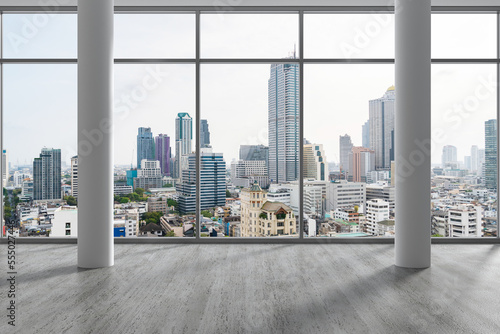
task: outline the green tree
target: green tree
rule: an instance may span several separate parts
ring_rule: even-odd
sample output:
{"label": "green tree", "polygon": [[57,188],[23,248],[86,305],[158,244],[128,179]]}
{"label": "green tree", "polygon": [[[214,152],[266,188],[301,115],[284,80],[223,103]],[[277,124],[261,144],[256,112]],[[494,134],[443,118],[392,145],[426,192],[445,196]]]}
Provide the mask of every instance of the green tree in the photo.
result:
{"label": "green tree", "polygon": [[226,190],[226,198],[228,198],[232,197],[230,191],[228,190]]}
{"label": "green tree", "polygon": [[170,231],[166,233],[165,236],[166,237],[175,237],[175,233],[174,231]]}
{"label": "green tree", "polygon": [[443,237],[443,235],[439,234],[436,234],[432,235],[432,237]]}
{"label": "green tree", "polygon": [[166,184],[162,186],[165,188],[170,188],[174,186],[171,184]]}
{"label": "green tree", "polygon": [[119,199],[119,202],[122,204],[128,203],[129,202],[129,198],[127,197],[123,197]]}
{"label": "green tree", "polygon": [[178,207],[178,202],[172,199],[168,198],[167,200],[167,204],[170,208],[172,205],[175,209],[176,211]]}
{"label": "green tree", "polygon": [[136,188],[135,190],[135,194],[136,192],[141,198],[144,194],[144,189],[142,188]]}
{"label": "green tree", "polygon": [[68,205],[75,206],[77,205],[77,201],[75,197],[71,196],[64,196],[64,198],[63,198],[67,203]]}
{"label": "green tree", "polygon": [[160,220],[160,219],[163,215],[163,213],[161,212],[145,212],[143,215],[143,220],[145,220],[147,224],[148,223],[154,223],[159,224]]}
{"label": "green tree", "polygon": [[208,210],[202,210],[201,213],[205,218],[211,218],[213,217],[212,213]]}

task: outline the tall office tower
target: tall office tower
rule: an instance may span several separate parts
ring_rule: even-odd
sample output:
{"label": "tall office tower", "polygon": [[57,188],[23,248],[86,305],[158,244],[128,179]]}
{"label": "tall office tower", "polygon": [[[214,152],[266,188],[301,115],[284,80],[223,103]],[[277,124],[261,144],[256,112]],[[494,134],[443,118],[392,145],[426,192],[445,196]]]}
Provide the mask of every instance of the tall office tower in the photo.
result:
{"label": "tall office tower", "polygon": [[345,172],[348,173],[350,168],[349,163],[349,155],[353,147],[352,141],[350,136],[346,134],[346,135],[343,136],[339,136],[339,167],[341,172]]}
{"label": "tall office tower", "polygon": [[150,128],[140,127],[138,128],[137,143],[137,169],[141,168],[141,162],[143,159],[150,160],[155,160],[155,151],[153,135]]}
{"label": "tall office tower", "polygon": [[241,187],[248,187],[256,181],[260,187],[267,188],[269,185],[269,178],[268,178],[266,162],[262,160],[241,160],[237,161],[233,161],[231,164],[231,181],[234,186]]}
{"label": "tall office tower", "polygon": [[182,175],[182,170],[188,168],[188,161],[187,156],[192,153],[192,140],[193,134],[192,123],[192,119],[188,113],[178,113],[175,123],[176,138],[175,145],[176,152],[174,173],[176,178],[181,178],[183,174]]}
{"label": "tall office tower", "polygon": [[171,154],[170,139],[169,135],[164,134],[160,134],[155,137],[155,160],[159,161],[161,170],[161,174],[164,176],[171,176],[170,165]]}
{"label": "tall office tower", "polygon": [[362,146],[366,148],[369,148],[370,146],[370,121],[368,120],[363,124],[362,129]]}
{"label": "tall office tower", "polygon": [[39,158],[35,158],[33,164],[34,190],[33,200],[40,200],[61,199],[61,149],[43,148],[40,154]]}
{"label": "tall office tower", "polygon": [[303,176],[307,179],[312,178],[316,180],[323,181],[327,181],[328,175],[327,167],[326,163],[326,159],[322,144],[304,144],[304,165]]}
{"label": "tall office tower", "polygon": [[73,156],[71,159],[71,193],[73,197],[78,198],[78,156]]}
{"label": "tall office tower", "polygon": [[395,123],[394,119],[395,87],[393,86],[388,88],[383,97],[369,101],[369,145],[368,147],[375,152],[375,165],[376,169],[390,169],[391,165],[391,161],[394,161],[394,127]]}
{"label": "tall office tower", "polygon": [[201,121],[200,132],[200,147],[202,148],[206,148],[210,147],[210,137],[209,126],[207,120],[202,119]]}
{"label": "tall office tower", "polygon": [[464,156],[464,165],[465,169],[469,170],[470,172],[472,169],[471,156]]}
{"label": "tall office tower", "polygon": [[497,188],[497,119],[493,119],[485,122],[485,176],[484,174],[486,188],[496,190]]}
{"label": "tall office tower", "polygon": [[268,131],[269,153],[269,176],[272,183],[290,182],[298,179],[300,170],[299,157],[301,141],[299,137],[299,64],[272,64],[270,70],[270,77],[268,81]]}
{"label": "tall office tower", "polygon": [[[219,206],[225,206],[226,184],[226,164],[221,153],[211,153],[209,149],[204,149],[200,154],[201,163],[200,167],[201,183],[200,191],[201,195],[200,200],[200,210],[210,209]],[[196,154],[191,154],[187,156],[188,168],[183,171],[182,180],[180,184],[176,187],[180,194],[178,200],[180,213],[184,214],[196,212]]]}
{"label": "tall office tower", "polygon": [[443,145],[442,156],[442,167],[444,168],[449,165],[452,164],[452,165],[457,163],[457,149],[455,146],[449,145],[445,145],[444,147]]}
{"label": "tall office tower", "polygon": [[349,157],[350,162],[349,181],[358,182],[367,182],[367,176],[370,172],[375,170],[375,152],[368,148],[362,147],[353,147]]}
{"label": "tall office tower", "polygon": [[4,188],[5,186],[6,188],[9,177],[9,172],[8,155],[7,150],[3,150],[2,155],[2,182]]}
{"label": "tall office tower", "polygon": [[477,145],[473,145],[471,148],[471,170],[473,171],[477,171],[479,168],[479,152],[478,147]]}

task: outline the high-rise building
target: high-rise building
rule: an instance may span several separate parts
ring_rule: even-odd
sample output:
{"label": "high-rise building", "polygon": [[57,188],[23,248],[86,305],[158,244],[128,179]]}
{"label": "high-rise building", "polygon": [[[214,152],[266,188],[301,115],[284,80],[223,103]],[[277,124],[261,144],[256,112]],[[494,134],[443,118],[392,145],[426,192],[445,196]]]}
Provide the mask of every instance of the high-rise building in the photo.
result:
{"label": "high-rise building", "polygon": [[471,156],[464,156],[464,165],[465,169],[469,170],[470,172],[472,169]]}
{"label": "high-rise building", "polygon": [[387,90],[383,97],[369,101],[369,133],[370,137],[369,142],[369,148],[375,152],[375,165],[376,169],[390,169],[390,164],[394,159],[394,121],[395,87],[391,86]]}
{"label": "high-rise building", "polygon": [[161,188],[163,185],[162,177],[161,173],[160,162],[156,160],[149,160],[143,159],[141,162],[141,168],[137,170],[137,176],[133,180],[133,189],[141,188],[146,190],[152,188]]}
{"label": "high-rise building", "polygon": [[328,175],[326,159],[322,144],[304,144],[304,161],[303,174],[304,178],[312,178],[316,180],[327,181]]}
{"label": "high-rise building", "polygon": [[370,147],[370,121],[368,120],[363,124],[362,129],[362,146],[368,148]]}
{"label": "high-rise building", "polygon": [[339,181],[341,182],[331,182],[327,184],[326,195],[326,211],[333,211],[339,208],[352,207],[357,206],[361,207],[358,212],[364,212],[364,207],[366,199],[366,183],[360,182],[348,182],[344,180]]}
{"label": "high-rise building", "polygon": [[479,168],[479,152],[478,147],[477,145],[473,145],[471,148],[471,171],[477,171]]}
{"label": "high-rise building", "polygon": [[276,183],[293,181],[298,179],[300,167],[299,160],[299,154],[301,141],[299,137],[299,66],[298,64],[271,64],[270,77],[268,81],[268,125],[269,159],[269,175],[271,182]]}
{"label": "high-rise building", "polygon": [[41,151],[39,158],[35,158],[33,162],[33,173],[34,183],[33,187],[34,191],[33,198],[35,200],[40,200],[61,199],[62,194],[61,191],[61,149],[43,148]]}
{"label": "high-rise building", "polygon": [[170,165],[171,154],[170,139],[169,135],[164,134],[160,134],[155,137],[155,160],[159,161],[160,165],[161,173],[164,176],[171,176]]}
{"label": "high-rise building", "polygon": [[262,160],[239,160],[231,163],[231,181],[235,186],[242,187],[247,187],[251,186],[254,182],[258,183],[260,187],[265,188],[269,187],[269,179],[267,173],[267,169],[266,162]]}
{"label": "high-rise building", "polygon": [[141,168],[141,163],[143,159],[150,160],[155,160],[155,151],[153,135],[150,128],[140,127],[138,128],[137,143],[137,169]]}
{"label": "high-rise building", "polygon": [[444,147],[443,145],[442,156],[442,167],[445,168],[451,165],[456,167],[457,161],[457,149],[455,146],[451,145],[445,145]]}
{"label": "high-rise building", "polygon": [[203,119],[201,119],[200,130],[200,147],[202,148],[206,148],[210,147],[210,137],[209,126],[207,120]]}
{"label": "high-rise building", "polygon": [[355,182],[367,182],[369,173],[375,170],[375,152],[365,147],[353,147],[351,152],[349,155],[349,164],[350,168],[349,173],[349,180]]}
{"label": "high-rise building", "polygon": [[241,145],[240,147],[239,154],[239,158],[240,160],[251,161],[264,161],[266,162],[266,166],[268,165],[269,155],[269,147],[262,145]]}
{"label": "high-rise building", "polygon": [[73,197],[78,198],[78,156],[73,156],[71,159],[71,193]]}
{"label": "high-rise building", "polygon": [[345,134],[344,136],[339,136],[339,167],[341,172],[348,173],[350,168],[349,163],[349,155],[352,150],[353,146],[350,135]]}
{"label": "high-rise building", "polygon": [[5,186],[6,188],[9,177],[9,170],[8,155],[7,150],[3,150],[2,153],[2,182],[4,188]]}
{"label": "high-rise building", "polygon": [[193,135],[192,120],[191,116],[187,113],[179,113],[175,121],[176,136],[175,147],[176,151],[174,173],[175,178],[182,178],[182,171],[188,167],[188,157],[192,152],[192,139]]}
{"label": "high-rise building", "polygon": [[[225,205],[226,185],[226,164],[221,153],[211,153],[209,149],[204,149],[200,154],[201,163],[200,167],[201,183],[200,191],[201,195],[200,200],[200,209],[203,210]],[[177,188],[180,194],[178,200],[180,213],[183,214],[196,212],[196,154],[191,154],[187,156],[188,168],[183,170],[182,181]]]}
{"label": "high-rise building", "polygon": [[485,181],[485,187],[488,189],[497,189],[497,119],[493,119],[485,122],[485,176],[484,174]]}

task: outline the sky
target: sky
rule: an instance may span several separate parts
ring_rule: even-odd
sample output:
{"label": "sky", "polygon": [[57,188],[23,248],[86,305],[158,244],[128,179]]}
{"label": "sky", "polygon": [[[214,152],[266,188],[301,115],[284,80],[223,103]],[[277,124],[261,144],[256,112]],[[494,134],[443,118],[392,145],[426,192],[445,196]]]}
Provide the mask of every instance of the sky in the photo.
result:
{"label": "sky", "polygon": [[[43,146],[61,148],[63,160],[69,163],[70,157],[76,154],[77,73],[76,64],[4,64],[3,140],[11,163],[31,164]],[[328,162],[338,162],[338,136],[349,133],[355,145],[361,145],[361,126],[368,118],[368,101],[382,96],[388,87],[394,84],[394,64],[306,64],[304,70],[304,135],[312,143],[323,144]],[[156,65],[152,64],[115,65],[115,164],[136,164],[136,136],[138,127],[151,127],[155,136],[162,133],[175,137],[175,117],[180,111],[195,116],[195,67],[191,64]],[[240,144],[267,144],[267,85],[270,64],[201,64],[201,118],[208,120],[214,152],[222,152],[227,162],[237,158]],[[442,145],[457,145],[459,160],[470,153],[470,145],[477,145],[484,149],[484,121],[496,117],[495,66],[482,64],[459,65],[433,64],[432,69],[432,99],[433,163],[441,162]],[[281,58],[289,56],[298,46],[298,17],[294,14],[203,14],[201,20],[201,56],[205,58]],[[305,58],[390,58],[394,57],[394,24],[392,14],[307,14],[304,19]],[[115,56],[121,58],[194,57],[194,14],[156,14],[152,15],[120,14],[115,18]],[[3,53],[6,58],[76,58],[76,14],[47,16],[27,14],[8,14],[4,16]],[[496,53],[496,15],[476,14],[433,15],[432,56],[450,58],[494,58]]]}

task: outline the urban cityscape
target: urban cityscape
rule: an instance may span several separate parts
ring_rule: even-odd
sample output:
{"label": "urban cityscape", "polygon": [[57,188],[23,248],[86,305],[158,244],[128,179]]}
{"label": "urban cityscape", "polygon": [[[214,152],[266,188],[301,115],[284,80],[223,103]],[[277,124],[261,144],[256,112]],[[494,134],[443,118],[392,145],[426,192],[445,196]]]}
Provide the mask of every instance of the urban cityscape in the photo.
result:
{"label": "urban cityscape", "polygon": [[[200,237],[299,237],[300,172],[303,171],[303,217],[305,237],[393,237],[395,233],[395,194],[394,107],[397,89],[389,82],[385,91],[367,102],[367,117],[359,131],[362,141],[355,144],[354,133],[332,134],[331,139],[338,148],[338,157],[328,159],[323,144],[300,136],[299,65],[292,63],[270,65],[267,81],[267,143],[240,143],[238,158],[231,158],[211,142],[210,124],[220,121],[212,117],[199,119],[200,147]],[[195,237],[197,193],[195,114],[179,111],[171,121],[175,126],[175,133],[152,133],[151,124],[137,124],[136,146],[128,148],[135,158],[130,166],[114,165],[114,237]],[[491,237],[497,235],[497,120],[489,119],[484,121],[484,142],[472,143],[468,155],[457,157],[457,147],[449,144],[443,146],[441,164],[433,164],[430,214],[433,237]],[[33,158],[32,164],[15,164],[9,160],[9,150],[7,146],[2,153],[3,171],[4,216],[3,235],[10,228],[19,236],[42,237],[77,237],[78,179],[78,156],[73,156],[68,166],[62,159],[61,148],[40,147],[39,156]],[[299,160],[302,145],[303,161]]]}

